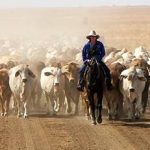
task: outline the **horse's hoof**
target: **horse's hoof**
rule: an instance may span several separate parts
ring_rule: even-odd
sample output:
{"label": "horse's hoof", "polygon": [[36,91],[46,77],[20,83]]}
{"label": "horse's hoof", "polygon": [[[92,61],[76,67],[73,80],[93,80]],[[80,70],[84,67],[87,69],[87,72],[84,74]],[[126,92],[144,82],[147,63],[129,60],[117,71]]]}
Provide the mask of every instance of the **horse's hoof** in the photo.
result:
{"label": "horse's hoof", "polygon": [[102,123],[102,118],[98,118],[100,119],[97,119],[97,123],[100,124]]}
{"label": "horse's hoof", "polygon": [[92,125],[96,125],[97,124],[95,119],[92,119]]}

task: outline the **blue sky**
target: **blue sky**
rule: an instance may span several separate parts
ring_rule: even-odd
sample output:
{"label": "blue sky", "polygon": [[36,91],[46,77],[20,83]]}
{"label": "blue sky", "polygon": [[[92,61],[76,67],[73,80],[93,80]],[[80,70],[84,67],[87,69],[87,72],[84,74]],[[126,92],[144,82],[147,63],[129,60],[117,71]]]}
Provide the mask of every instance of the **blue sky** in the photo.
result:
{"label": "blue sky", "polygon": [[30,7],[70,7],[87,6],[93,6],[110,5],[150,5],[150,0],[0,0],[0,8],[7,8]]}

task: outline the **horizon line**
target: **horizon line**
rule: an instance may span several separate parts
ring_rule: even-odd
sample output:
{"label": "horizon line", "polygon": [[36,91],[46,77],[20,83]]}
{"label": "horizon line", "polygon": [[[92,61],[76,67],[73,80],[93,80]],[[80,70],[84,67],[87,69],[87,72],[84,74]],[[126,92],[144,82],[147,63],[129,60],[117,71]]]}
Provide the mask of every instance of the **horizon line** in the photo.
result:
{"label": "horizon line", "polygon": [[39,9],[44,8],[91,8],[106,7],[150,7],[150,4],[146,5],[137,5],[139,4],[133,5],[117,5],[113,4],[115,5],[100,5],[94,6],[96,5],[90,6],[27,6],[19,7],[21,6],[17,7],[0,7],[0,9],[20,9],[33,8],[33,9],[36,8],[41,8]]}

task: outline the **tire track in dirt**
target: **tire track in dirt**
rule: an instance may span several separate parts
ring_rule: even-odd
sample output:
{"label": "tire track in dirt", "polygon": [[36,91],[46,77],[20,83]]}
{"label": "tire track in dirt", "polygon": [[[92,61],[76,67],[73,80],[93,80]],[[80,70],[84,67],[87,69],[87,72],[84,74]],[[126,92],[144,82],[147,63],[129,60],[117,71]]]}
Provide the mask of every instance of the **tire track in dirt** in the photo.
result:
{"label": "tire track in dirt", "polygon": [[134,144],[136,150],[150,150],[150,133],[149,135],[150,131],[150,125],[149,128],[144,129],[144,123],[143,125],[139,127],[139,125],[127,123],[126,122],[123,126],[123,124],[115,127],[124,137],[125,138],[129,141],[130,141],[130,143]]}
{"label": "tire track in dirt", "polygon": [[30,129],[28,125],[29,120],[27,119],[20,119],[21,124],[22,126],[25,139],[26,146],[26,150],[36,150],[35,147],[34,142],[31,135]]}
{"label": "tire track in dirt", "polygon": [[38,150],[49,150],[51,149],[48,142],[44,132],[41,126],[40,122],[38,118],[33,118],[35,119],[30,119],[28,122],[29,129],[31,134],[32,139],[34,143],[35,149]]}
{"label": "tire track in dirt", "polygon": [[40,122],[43,129],[45,133],[46,137],[48,140],[51,150],[74,150],[75,146],[73,142],[72,138],[68,132],[68,126],[70,125],[66,124],[66,118],[61,119],[63,118],[40,118]]}
{"label": "tire track in dirt", "polygon": [[[78,142],[82,145],[83,143],[79,140],[82,138],[87,142],[86,145],[84,143],[85,148],[84,146],[83,149],[93,149],[110,150],[108,149],[113,150],[113,149],[116,150],[128,150],[126,149],[132,150],[130,149],[134,150],[135,149],[133,145],[127,140],[115,129],[108,124],[103,124],[95,126],[91,125],[90,122],[81,120],[83,118],[79,118],[75,121],[73,121],[73,124],[76,124],[76,126],[80,126],[80,128],[78,132],[74,135],[78,137]],[[79,132],[84,132],[84,135],[80,135],[82,134]],[[87,138],[88,137],[90,138]]]}
{"label": "tire track in dirt", "polygon": [[90,124],[86,124],[84,118],[83,120],[79,119],[75,118],[77,119],[68,120],[68,124],[71,126],[68,126],[70,134],[72,135],[75,145],[79,145],[79,147],[75,147],[79,150],[79,149],[88,150],[95,150],[100,149],[100,144],[102,144],[102,140],[93,133],[95,132],[92,132],[92,130],[93,126],[91,125],[90,127]]}

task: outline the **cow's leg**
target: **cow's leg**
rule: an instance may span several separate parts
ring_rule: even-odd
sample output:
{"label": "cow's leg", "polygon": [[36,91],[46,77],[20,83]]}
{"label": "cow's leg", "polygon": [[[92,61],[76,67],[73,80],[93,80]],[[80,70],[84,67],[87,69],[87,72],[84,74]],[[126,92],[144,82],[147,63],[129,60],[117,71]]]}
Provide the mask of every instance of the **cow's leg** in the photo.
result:
{"label": "cow's leg", "polygon": [[96,121],[95,112],[95,108],[94,97],[94,93],[88,92],[88,99],[91,112],[92,118],[92,124],[96,125]]}
{"label": "cow's leg", "polygon": [[89,102],[86,98],[84,99],[86,106],[86,111],[87,119],[90,120],[91,119],[90,115],[90,111]]}
{"label": "cow's leg", "polygon": [[1,103],[1,116],[4,116],[4,101],[1,97],[0,99]]}
{"label": "cow's leg", "polygon": [[65,96],[63,90],[61,90],[63,89],[59,90],[57,101],[57,107],[56,111],[59,112],[59,111],[64,112],[62,111],[66,109],[64,109],[65,105]]}
{"label": "cow's leg", "polygon": [[54,110],[55,112],[59,112],[60,106],[59,100],[60,96],[59,98],[59,93],[56,93],[54,97],[53,96],[54,106]]}
{"label": "cow's leg", "polygon": [[102,104],[103,94],[103,90],[102,89],[98,92],[97,93],[97,102],[96,106],[97,112],[96,110],[97,114],[97,123],[100,123],[98,124],[102,123],[102,113],[101,115],[102,109]]}
{"label": "cow's leg", "polygon": [[55,98],[53,94],[48,95],[50,96],[50,99],[52,111],[52,115],[56,115],[55,106]]}
{"label": "cow's leg", "polygon": [[65,103],[65,96],[63,92],[64,91],[60,91],[59,96],[59,108],[61,112],[63,112],[65,105],[64,107]]}
{"label": "cow's leg", "polygon": [[17,99],[17,107],[18,111],[17,116],[18,118],[21,117],[22,110],[22,106],[21,102]]}
{"label": "cow's leg", "polygon": [[71,97],[68,95],[66,95],[67,103],[67,112],[70,113],[72,112],[71,101]]}
{"label": "cow's leg", "polygon": [[144,114],[146,110],[148,99],[149,85],[149,81],[147,81],[145,87],[145,88],[142,94],[142,113]]}
{"label": "cow's leg", "polygon": [[23,117],[26,118],[28,117],[28,113],[27,109],[28,111],[27,106],[27,101],[24,101],[23,104],[24,109],[24,113]]}
{"label": "cow's leg", "polygon": [[123,116],[124,115],[123,104],[123,96],[120,92],[119,97],[117,103],[117,114],[119,118]]}
{"label": "cow's leg", "polygon": [[132,109],[133,105],[132,107],[132,103],[131,103],[129,98],[126,98],[126,101],[128,113],[128,119],[131,120],[132,120],[133,116]]}
{"label": "cow's leg", "polygon": [[35,110],[36,105],[35,101],[36,97],[36,93],[33,92],[31,95],[31,100],[28,102],[32,105],[30,105],[31,107],[30,108],[31,110]]}
{"label": "cow's leg", "polygon": [[12,94],[11,98],[13,99],[12,107],[13,111],[13,113],[15,113],[16,115],[17,111],[17,102],[15,96]]}
{"label": "cow's leg", "polygon": [[41,100],[42,94],[42,90],[39,90],[37,94],[37,107],[40,108],[41,108]]}
{"label": "cow's leg", "polygon": [[142,109],[141,96],[142,95],[139,95],[136,102],[135,109],[135,115],[136,119],[141,119],[139,118],[143,116]]}
{"label": "cow's leg", "polygon": [[111,102],[110,104],[109,100],[107,100],[108,113],[108,119],[111,120],[112,120],[112,116],[111,107]]}
{"label": "cow's leg", "polygon": [[132,118],[133,122],[135,119],[135,102],[132,102],[131,105]]}
{"label": "cow's leg", "polygon": [[50,114],[50,101],[49,96],[47,92],[44,92],[47,103],[47,109],[46,107],[47,111],[47,114]]}
{"label": "cow's leg", "polygon": [[9,108],[10,98],[12,97],[8,97],[6,100],[5,107],[5,111],[4,116],[7,116],[8,114]]}
{"label": "cow's leg", "polygon": [[114,108],[113,112],[114,116],[114,119],[117,120],[119,119],[119,105],[118,101],[115,101],[114,104],[113,108]]}
{"label": "cow's leg", "polygon": [[79,95],[78,92],[74,100],[75,106],[75,113],[73,114],[78,115],[79,111],[78,113],[79,103]]}

